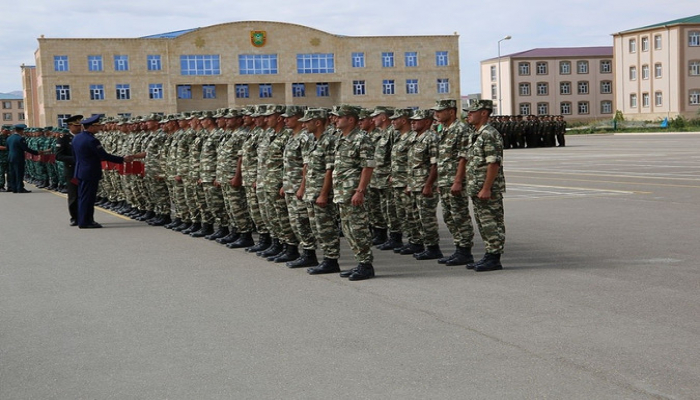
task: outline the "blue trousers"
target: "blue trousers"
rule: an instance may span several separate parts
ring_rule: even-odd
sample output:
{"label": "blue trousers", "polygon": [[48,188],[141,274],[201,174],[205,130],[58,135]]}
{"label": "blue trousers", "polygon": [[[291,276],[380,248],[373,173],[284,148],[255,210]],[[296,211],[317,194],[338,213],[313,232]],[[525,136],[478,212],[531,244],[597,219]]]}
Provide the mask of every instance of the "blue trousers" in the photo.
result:
{"label": "blue trousers", "polygon": [[8,191],[16,193],[22,191],[24,188],[24,182],[23,182],[25,170],[25,163],[23,159],[19,162],[9,162],[8,181]]}
{"label": "blue trousers", "polygon": [[87,226],[94,223],[94,210],[99,184],[99,179],[97,180],[80,180],[78,187],[78,226]]}

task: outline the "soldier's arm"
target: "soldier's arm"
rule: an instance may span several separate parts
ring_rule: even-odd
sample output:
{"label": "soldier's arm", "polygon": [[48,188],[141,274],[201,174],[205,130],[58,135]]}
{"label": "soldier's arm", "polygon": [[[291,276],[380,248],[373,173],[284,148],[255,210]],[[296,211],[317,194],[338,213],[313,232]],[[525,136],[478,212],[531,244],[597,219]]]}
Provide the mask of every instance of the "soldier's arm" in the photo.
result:
{"label": "soldier's arm", "polygon": [[332,177],[333,169],[327,169],[324,178],[324,182],[320,193],[315,203],[321,207],[325,207],[328,203],[328,197],[332,188]]}
{"label": "soldier's arm", "polygon": [[374,167],[364,167],[361,172],[360,179],[358,186],[355,190],[355,194],[353,196],[351,200],[351,204],[355,206],[359,206],[364,203],[365,191],[370,182]]}
{"label": "soldier's arm", "polygon": [[307,167],[306,163],[303,167],[302,172],[302,178],[300,186],[296,194],[296,197],[301,201],[305,192],[306,183]]}

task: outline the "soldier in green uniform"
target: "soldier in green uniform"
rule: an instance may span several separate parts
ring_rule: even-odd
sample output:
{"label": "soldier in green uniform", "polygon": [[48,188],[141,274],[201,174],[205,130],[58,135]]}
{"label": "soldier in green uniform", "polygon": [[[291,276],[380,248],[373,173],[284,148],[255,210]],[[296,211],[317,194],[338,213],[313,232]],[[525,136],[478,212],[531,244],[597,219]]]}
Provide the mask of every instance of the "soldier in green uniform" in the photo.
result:
{"label": "soldier in green uniform", "polygon": [[6,192],[7,190],[5,186],[6,184],[8,169],[8,156],[7,139],[11,133],[12,125],[2,125],[0,133],[0,192]]}

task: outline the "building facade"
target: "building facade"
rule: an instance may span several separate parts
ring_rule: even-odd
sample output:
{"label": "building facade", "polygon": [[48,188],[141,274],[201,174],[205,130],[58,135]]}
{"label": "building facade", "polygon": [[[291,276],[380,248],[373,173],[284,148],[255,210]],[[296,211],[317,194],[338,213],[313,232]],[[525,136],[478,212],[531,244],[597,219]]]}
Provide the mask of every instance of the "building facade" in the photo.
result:
{"label": "building facade", "polygon": [[679,115],[689,118],[697,118],[700,107],[700,15],[689,17],[625,31],[614,34],[615,80],[616,109],[621,111],[625,118],[636,120],[656,120],[664,118],[674,118]]}
{"label": "building facade", "polygon": [[9,93],[0,93],[0,100],[2,116],[2,125],[13,125],[21,123],[26,123],[25,104],[23,97],[20,95]]}
{"label": "building facade", "polygon": [[493,100],[495,105],[501,104],[501,110],[494,110],[496,114],[511,115],[559,115],[564,115],[568,121],[584,121],[613,118],[614,112],[614,100],[613,47],[581,47],[579,48],[539,48],[487,60],[481,62],[481,83],[482,97]]}
{"label": "building facade", "polygon": [[26,102],[33,105],[29,111],[31,121],[39,125],[56,125],[72,114],[125,116],[213,109],[263,103],[294,104],[318,107],[347,103],[369,107],[385,104],[400,107],[428,107],[434,104],[435,98],[460,98],[458,35],[432,36],[353,37],[336,35],[299,25],[275,22],[244,21],[132,39],[52,39],[41,37],[35,54],[36,66],[22,68]]}

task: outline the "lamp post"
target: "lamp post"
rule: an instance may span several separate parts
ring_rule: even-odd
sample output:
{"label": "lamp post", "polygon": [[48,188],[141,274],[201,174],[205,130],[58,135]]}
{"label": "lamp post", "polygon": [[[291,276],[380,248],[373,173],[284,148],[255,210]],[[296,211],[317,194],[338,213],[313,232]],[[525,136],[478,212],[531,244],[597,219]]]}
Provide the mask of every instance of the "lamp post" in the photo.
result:
{"label": "lamp post", "polygon": [[498,77],[497,81],[498,89],[498,112],[501,116],[502,114],[502,107],[501,86],[501,57],[500,46],[502,41],[506,40],[510,40],[512,37],[508,35],[498,41]]}

